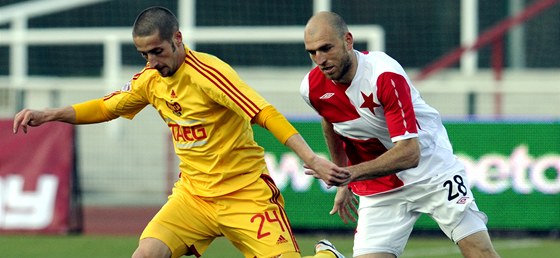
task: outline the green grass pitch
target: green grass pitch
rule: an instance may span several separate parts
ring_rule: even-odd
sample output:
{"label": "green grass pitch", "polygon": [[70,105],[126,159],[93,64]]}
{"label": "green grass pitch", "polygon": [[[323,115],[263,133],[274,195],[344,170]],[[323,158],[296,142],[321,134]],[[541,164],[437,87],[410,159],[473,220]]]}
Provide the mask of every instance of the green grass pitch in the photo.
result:
{"label": "green grass pitch", "polygon": [[[0,235],[0,257],[11,258],[18,258],[22,257],[31,258],[63,258],[67,257],[96,258],[130,257],[137,244],[137,236],[46,236],[24,235]],[[494,245],[502,257],[514,258],[537,257],[552,257],[557,254],[560,249],[560,240],[548,238],[525,238],[521,239],[509,238],[494,239]],[[433,258],[458,258],[462,257],[456,246],[446,239],[438,238],[412,237],[409,242],[402,257]],[[327,238],[333,242],[342,253],[348,257],[352,257],[352,235],[315,235],[301,234],[296,236],[302,251],[302,255],[312,255],[314,243],[321,238]],[[230,243],[225,238],[217,238],[202,257],[209,258],[221,258],[226,257],[231,258],[242,257]]]}

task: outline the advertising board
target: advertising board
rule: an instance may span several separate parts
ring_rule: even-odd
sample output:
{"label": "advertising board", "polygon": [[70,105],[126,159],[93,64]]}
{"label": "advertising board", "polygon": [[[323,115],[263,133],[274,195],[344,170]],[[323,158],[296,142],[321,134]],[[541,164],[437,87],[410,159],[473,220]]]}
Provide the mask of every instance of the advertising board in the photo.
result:
{"label": "advertising board", "polygon": [[0,142],[2,146],[0,150],[0,232],[29,232],[52,233],[63,233],[79,231],[81,227],[80,209],[75,174],[74,127],[70,125],[61,123],[49,123],[36,128],[31,128],[26,135],[21,131],[17,134],[12,134],[12,121],[0,121]]}
{"label": "advertising board", "polygon": [[[445,123],[451,141],[458,159],[465,165],[468,177],[469,185],[475,196],[478,205],[489,217],[488,227],[492,229],[521,230],[549,230],[560,229],[560,122],[458,122],[454,121]],[[267,163],[271,174],[286,199],[286,209],[295,228],[354,228],[354,224],[345,225],[336,215],[330,216],[335,188],[328,189],[319,181],[304,174],[303,165],[297,156],[286,147],[281,145],[269,132],[257,126],[255,130],[255,139],[266,149]],[[328,152],[324,141],[319,121],[306,122],[292,122],[314,150],[328,158]],[[416,229],[438,229],[437,225],[426,216],[422,216],[416,224]]]}

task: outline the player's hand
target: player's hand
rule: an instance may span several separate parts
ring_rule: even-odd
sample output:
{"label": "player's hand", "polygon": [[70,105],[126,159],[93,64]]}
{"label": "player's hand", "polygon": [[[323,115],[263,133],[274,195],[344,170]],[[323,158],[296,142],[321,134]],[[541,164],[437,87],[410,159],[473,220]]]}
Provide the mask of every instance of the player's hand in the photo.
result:
{"label": "player's hand", "polygon": [[305,174],[310,175],[318,179],[322,180],[329,186],[341,186],[346,185],[350,182],[351,176],[351,172],[345,168],[338,167],[333,163],[323,158],[317,156],[314,160],[312,164],[304,164],[304,168],[306,168]]}
{"label": "player's hand", "polygon": [[358,215],[358,211],[357,208],[358,204],[358,200],[348,187],[344,186],[342,187],[338,187],[336,195],[334,201],[333,209],[330,211],[330,215],[337,213],[344,223],[346,224],[350,221],[355,222]]}
{"label": "player's hand", "polygon": [[27,133],[28,127],[29,126],[35,127],[40,125],[46,122],[45,115],[43,111],[32,110],[28,109],[23,109],[15,115],[13,123],[13,133],[18,133],[20,126],[24,133]]}

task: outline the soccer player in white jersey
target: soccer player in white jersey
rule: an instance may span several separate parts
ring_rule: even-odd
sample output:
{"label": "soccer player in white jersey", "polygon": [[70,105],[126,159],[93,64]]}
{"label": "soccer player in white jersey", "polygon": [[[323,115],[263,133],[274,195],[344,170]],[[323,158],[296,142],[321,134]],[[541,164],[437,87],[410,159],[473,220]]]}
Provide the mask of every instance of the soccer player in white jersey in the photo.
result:
{"label": "soccer player in white jersey", "polygon": [[[317,66],[310,71],[302,81],[300,91],[304,100],[321,115],[324,134],[334,163],[340,166],[346,166],[351,173],[350,184],[338,188],[331,214],[337,213],[345,223],[358,217],[354,243],[354,257],[371,258],[400,257],[415,223],[421,214],[426,214],[435,220],[446,235],[458,245],[464,257],[499,257],[493,247],[486,227],[487,217],[483,212],[479,211],[467,183],[464,167],[457,161],[438,112],[423,101],[399,63],[383,52],[359,52],[353,49],[353,38],[344,21],[339,15],[331,12],[320,12],[310,18],[306,26],[304,36],[305,49]],[[318,176],[315,171],[309,170],[308,174]],[[356,201],[355,195],[359,196],[359,208]]]}

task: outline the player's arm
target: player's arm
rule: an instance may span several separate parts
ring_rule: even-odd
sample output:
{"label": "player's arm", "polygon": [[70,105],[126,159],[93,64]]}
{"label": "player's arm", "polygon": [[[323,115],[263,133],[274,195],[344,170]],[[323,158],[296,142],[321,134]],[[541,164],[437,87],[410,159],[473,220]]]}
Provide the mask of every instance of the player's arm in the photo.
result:
{"label": "player's arm", "polygon": [[332,160],[336,165],[341,166],[348,166],[348,159],[344,150],[342,141],[340,138],[334,131],[332,123],[327,122],[325,119],[322,119],[321,123],[325,140],[327,146]]}
{"label": "player's arm", "polygon": [[420,149],[417,137],[402,140],[395,142],[395,146],[375,159],[348,167],[352,174],[352,181],[356,181],[376,178],[389,175],[394,174],[403,170],[415,167],[418,165],[420,158]]}
{"label": "player's arm", "polygon": [[87,124],[108,121],[117,117],[107,110],[103,103],[103,99],[96,99],[69,106],[58,108],[50,108],[42,110],[23,109],[15,115],[13,125],[13,132],[16,134],[21,126],[24,133],[27,133],[28,126],[34,127],[39,126],[47,122],[58,121],[73,124]]}
{"label": "player's arm", "polygon": [[[337,213],[344,223],[348,223],[349,221],[356,222],[358,211],[357,212],[358,201],[356,197],[347,186],[339,186],[334,200],[333,207],[329,213],[332,215]],[[321,123],[325,140],[331,156],[331,160],[337,165],[343,167],[348,165],[348,159],[343,147],[343,143],[339,136],[334,131],[332,123],[330,123],[324,119],[322,119]]]}
{"label": "player's arm", "polygon": [[411,90],[405,77],[398,73],[386,72],[379,76],[376,83],[378,86],[378,98],[384,109],[389,136],[394,140],[394,146],[375,159],[352,166],[348,168],[352,173],[352,181],[376,178],[396,173],[406,169],[412,168],[418,165],[420,158],[420,150],[417,133],[418,131],[414,108],[412,103]]}
{"label": "player's arm", "polygon": [[348,181],[349,175],[348,171],[337,166],[331,162],[320,157],[315,153],[311,149],[303,138],[288,120],[272,106],[268,106],[263,109],[253,118],[253,122],[268,130],[283,144],[291,149],[302,159],[306,166],[314,171],[319,175],[315,176],[323,180],[329,185],[338,185],[346,183]]}
{"label": "player's arm", "polygon": [[21,127],[24,133],[27,133],[28,126],[34,127],[42,125],[44,123],[52,121],[59,121],[69,123],[75,123],[75,110],[70,106],[66,107],[41,110],[24,109],[17,113],[14,118],[13,125],[13,133],[17,133],[20,127]]}

